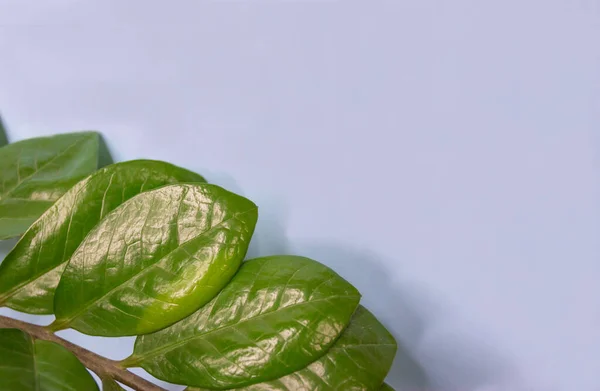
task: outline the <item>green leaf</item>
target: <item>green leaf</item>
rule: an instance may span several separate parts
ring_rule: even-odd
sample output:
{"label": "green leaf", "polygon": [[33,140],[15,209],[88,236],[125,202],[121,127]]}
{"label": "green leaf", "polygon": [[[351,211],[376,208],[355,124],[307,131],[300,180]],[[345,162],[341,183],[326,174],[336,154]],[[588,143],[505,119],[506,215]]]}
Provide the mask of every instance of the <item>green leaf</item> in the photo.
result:
{"label": "green leaf", "polygon": [[321,356],[331,347],[348,323],[360,300],[360,295],[354,287],[326,266],[307,258],[292,256],[274,256],[246,261],[230,283],[211,302],[189,317],[157,333],[139,337],[136,341],[133,355],[122,363],[126,366],[140,366],[159,379],[171,382],[212,389],[235,388],[278,378],[302,368]]}
{"label": "green leaf", "polygon": [[394,390],[391,386],[386,383],[384,383],[379,390],[380,391],[394,391]]}
{"label": "green leaf", "polygon": [[6,131],[1,116],[0,119],[0,147],[1,147],[7,144],[8,142]]}
{"label": "green leaf", "polygon": [[102,391],[124,391],[124,389],[114,380],[110,378],[103,377],[102,380]]}
{"label": "green leaf", "polygon": [[[397,348],[395,340],[383,325],[367,310],[363,307],[359,306],[352,318],[350,323],[340,337],[324,356],[302,369],[275,380],[251,385],[247,387],[237,388],[236,391],[293,391],[300,390],[307,391],[330,390],[348,390],[363,391],[376,390],[380,387],[390,368]],[[187,391],[199,391],[203,389],[188,387]]]}
{"label": "green leaf", "polygon": [[55,343],[41,340],[35,340],[23,331],[16,329],[0,329],[0,390],[5,391],[60,391],[99,390],[96,382],[80,361],[70,352],[63,347]]}
{"label": "green leaf", "polygon": [[98,163],[99,134],[94,132],[81,132],[29,139],[6,145],[0,148],[0,240],[20,235],[46,210],[61,196],[77,182],[97,169]]}
{"label": "green leaf", "polygon": [[202,176],[165,162],[148,160],[135,160],[108,166],[94,173],[78,183],[68,191],[29,228],[0,266],[0,304],[24,312],[38,314],[49,314],[53,312],[54,292],[66,263],[87,234],[107,214],[125,201],[140,193],[168,184],[183,182],[204,182]]}
{"label": "green leaf", "polygon": [[97,226],[93,228],[73,254],[56,289],[54,306],[56,319],[53,330],[70,327],[90,335],[114,336],[137,335],[155,331],[173,323],[192,313],[215,296],[236,272],[246,253],[257,218],[257,208],[254,203],[215,185],[205,184],[182,184],[167,186],[137,195],[110,212]]}

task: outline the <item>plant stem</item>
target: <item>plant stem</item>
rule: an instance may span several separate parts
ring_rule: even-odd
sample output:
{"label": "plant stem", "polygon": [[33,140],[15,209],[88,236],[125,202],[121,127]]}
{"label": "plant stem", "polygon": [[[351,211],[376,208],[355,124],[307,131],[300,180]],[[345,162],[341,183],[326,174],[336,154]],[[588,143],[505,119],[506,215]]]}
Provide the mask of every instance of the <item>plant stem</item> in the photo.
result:
{"label": "plant stem", "polygon": [[137,391],[166,391],[166,390],[138,376],[124,368],[116,361],[106,358],[72,343],[62,338],[47,330],[45,327],[32,324],[4,316],[0,315],[0,328],[14,328],[19,329],[29,334],[33,337],[42,340],[50,341],[58,344],[64,347],[74,354],[85,366],[94,372],[100,377],[109,377],[122,383],[132,388]]}

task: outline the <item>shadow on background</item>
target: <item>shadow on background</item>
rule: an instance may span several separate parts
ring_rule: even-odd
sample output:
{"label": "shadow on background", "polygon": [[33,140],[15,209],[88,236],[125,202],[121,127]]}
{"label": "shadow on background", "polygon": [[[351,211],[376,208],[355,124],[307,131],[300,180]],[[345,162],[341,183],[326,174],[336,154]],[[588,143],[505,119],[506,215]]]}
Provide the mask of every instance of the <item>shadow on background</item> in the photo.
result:
{"label": "shadow on background", "polygon": [[[389,266],[395,262],[383,262],[382,258],[373,252],[346,245],[327,242],[291,242],[286,236],[285,231],[287,216],[284,205],[273,202],[259,209],[259,223],[247,258],[277,254],[291,254],[307,256],[326,264],[357,287],[364,294],[360,302],[376,315],[379,319],[394,335],[398,343],[398,352],[386,382],[400,391],[459,391],[480,389],[486,386],[498,386],[515,375],[511,363],[493,347],[480,340],[448,328],[443,315],[449,310],[415,284],[404,281],[395,281],[390,277],[398,273],[390,273]],[[364,292],[379,292],[376,296]]]}
{"label": "shadow on background", "polygon": [[[398,344],[398,351],[391,370],[388,376],[387,382],[400,390],[415,391],[431,390],[431,385],[425,369],[414,357],[430,317],[426,312],[431,309],[425,302],[415,306],[412,295],[402,289],[399,285],[392,282],[390,276],[376,256],[344,246],[318,242],[300,243],[294,247],[295,253],[307,256],[326,264],[357,287],[362,294],[361,303],[377,316],[380,321],[394,334]],[[365,292],[377,292],[377,297]]]}
{"label": "shadow on background", "polygon": [[[293,248],[299,253],[325,263],[356,286],[363,294],[361,302],[374,313],[396,338],[399,348],[394,364],[387,379],[389,383],[401,390],[412,391],[434,390],[439,391],[459,391],[480,389],[486,386],[500,386],[512,371],[511,365],[491,346],[470,336],[458,333],[449,328],[444,315],[448,310],[419,287],[406,281],[395,281],[390,277],[398,273],[392,273],[388,268],[393,262],[383,262],[381,258],[373,252],[357,249],[350,246],[316,242],[314,243],[301,243]],[[377,292],[376,296],[364,292]]]}
{"label": "shadow on background", "polygon": [[[486,386],[498,386],[514,372],[508,361],[493,347],[469,335],[449,331],[443,315],[448,310],[414,283],[393,280],[389,266],[395,263],[390,261],[386,262],[374,252],[342,244],[323,241],[291,242],[286,235],[288,208],[280,200],[264,198],[256,200],[259,207],[259,220],[249,249],[247,258],[279,254],[293,254],[306,256],[326,264],[357,287],[363,294],[361,303],[376,315],[380,320],[394,335],[398,343],[398,352],[387,380],[398,391],[459,391],[480,389]],[[72,329],[58,333],[65,338],[113,359],[125,358],[132,350],[133,338],[108,338],[84,336]],[[210,183],[214,183],[241,195],[245,194],[228,174],[214,172],[201,172]],[[38,324],[49,324],[53,316],[24,315],[18,318]],[[4,257],[17,242],[13,240],[0,241],[0,260]],[[156,382],[169,390],[180,390],[184,387],[161,382]],[[135,372],[150,378],[143,370],[136,368]],[[3,308],[0,312],[10,316],[10,310]]]}

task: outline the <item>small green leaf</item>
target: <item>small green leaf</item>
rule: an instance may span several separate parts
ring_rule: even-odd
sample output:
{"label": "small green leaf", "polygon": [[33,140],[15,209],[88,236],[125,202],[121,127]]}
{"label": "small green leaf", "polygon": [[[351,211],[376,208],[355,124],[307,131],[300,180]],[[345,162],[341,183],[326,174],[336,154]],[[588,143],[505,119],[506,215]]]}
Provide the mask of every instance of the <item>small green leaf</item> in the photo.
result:
{"label": "small green leaf", "polygon": [[[347,327],[340,337],[324,356],[302,369],[275,380],[256,384],[241,388],[236,388],[236,391],[294,391],[345,390],[364,391],[377,390],[382,383],[390,368],[397,348],[395,340],[383,325],[367,310],[363,307],[359,306]],[[209,391],[206,389],[188,388],[187,391]]]}
{"label": "small green leaf", "polygon": [[102,391],[124,391],[124,389],[114,380],[110,378],[104,377],[102,379]]}
{"label": "small green leaf", "polygon": [[0,240],[20,235],[46,210],[74,184],[97,169],[98,163],[99,134],[94,132],[81,132],[29,139],[6,145],[0,148]]}
{"label": "small green leaf", "polygon": [[41,340],[33,340],[31,336],[18,329],[0,329],[0,391],[44,391],[87,390],[91,391],[98,390],[98,386],[91,375],[74,355],[63,347],[55,343]]}
{"label": "small green leaf", "polygon": [[133,355],[122,363],[127,366],[140,366],[159,379],[171,382],[212,389],[230,389],[275,379],[304,367],[324,354],[332,345],[347,325],[360,300],[360,295],[354,287],[326,266],[307,258],[292,256],[274,256],[246,261],[230,283],[209,303],[191,316],[157,333],[139,337],[136,341]]}
{"label": "small green leaf", "polygon": [[49,314],[53,312],[54,292],[66,263],[83,239],[96,224],[111,211],[127,200],[140,193],[168,184],[183,182],[204,182],[202,176],[165,162],[148,160],[136,160],[111,165],[99,170],[78,183],[68,191],[31,226],[0,265],[0,304],[23,312],[39,314]]}
{"label": "small green leaf", "polygon": [[380,391],[394,391],[394,390],[391,386],[386,383],[384,383],[379,390]]}
{"label": "small green leaf", "polygon": [[257,208],[255,204],[216,185],[204,184],[183,184],[167,186],[137,195],[112,211],[92,229],[71,257],[56,290],[54,306],[56,319],[53,330],[70,327],[90,335],[114,336],[135,335],[156,331],[185,317],[213,298],[230,279],[237,270],[246,253],[257,219]]}

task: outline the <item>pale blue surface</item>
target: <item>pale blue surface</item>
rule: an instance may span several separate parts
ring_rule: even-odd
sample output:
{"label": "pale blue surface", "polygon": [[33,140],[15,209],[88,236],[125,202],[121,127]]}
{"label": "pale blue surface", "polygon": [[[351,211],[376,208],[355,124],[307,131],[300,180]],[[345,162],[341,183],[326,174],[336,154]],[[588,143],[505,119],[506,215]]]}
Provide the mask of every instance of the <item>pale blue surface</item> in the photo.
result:
{"label": "pale blue surface", "polygon": [[[260,207],[260,219],[252,251],[254,255],[286,252],[311,256],[334,267],[362,291],[364,304],[375,312],[404,344],[407,354],[399,357],[389,382],[406,390],[479,391],[591,391],[600,389],[600,165],[600,2],[596,0],[416,1],[238,2],[166,1],[42,1],[35,3],[0,0],[0,106],[13,140],[59,132],[93,128],[104,133],[116,160],[144,157],[167,160],[200,172],[212,181],[252,198]],[[62,333],[112,357],[124,357],[132,344]]]}

